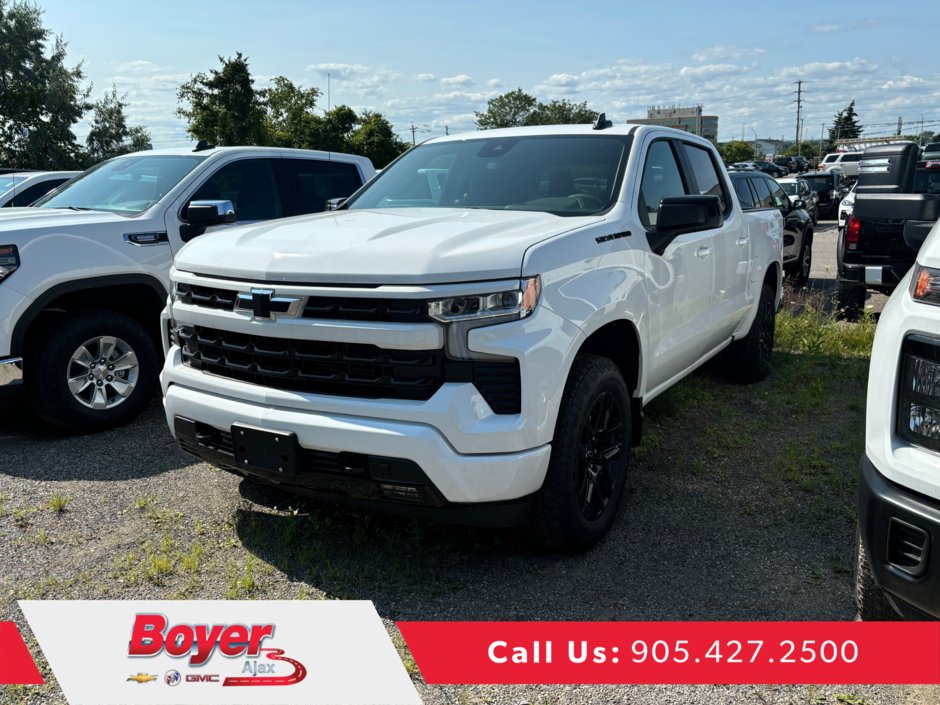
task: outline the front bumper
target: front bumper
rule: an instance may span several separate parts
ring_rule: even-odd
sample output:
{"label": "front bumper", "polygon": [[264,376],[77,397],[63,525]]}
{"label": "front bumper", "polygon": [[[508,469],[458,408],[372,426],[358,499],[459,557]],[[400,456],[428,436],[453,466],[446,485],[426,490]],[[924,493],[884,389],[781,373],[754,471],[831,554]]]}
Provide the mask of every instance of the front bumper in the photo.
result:
{"label": "front bumper", "polygon": [[[904,616],[923,619],[929,617],[940,619],[940,556],[936,553],[940,542],[940,502],[912,492],[888,480],[881,474],[868,457],[864,456],[861,461],[859,489],[859,525],[863,541],[875,578]],[[912,554],[921,560],[912,559]]]}
{"label": "front bumper", "polygon": [[[415,466],[423,477],[412,481],[427,486],[431,496],[438,498],[440,506],[501,502],[523,499],[541,488],[548,465],[551,449],[549,444],[517,452],[469,454],[457,452],[438,429],[429,424],[324,412],[252,403],[171,383],[165,390],[164,403],[167,420],[184,449],[210,462],[311,494],[328,493],[335,498],[345,497],[352,501],[369,499],[367,495],[348,489],[349,474],[331,475],[301,463],[298,473],[288,478],[247,466],[239,466],[216,453],[221,443],[210,441],[200,445],[196,433],[184,429],[183,435],[196,441],[195,446],[180,437],[178,418],[196,420],[204,438],[231,431],[233,424],[296,434],[302,456],[320,452],[336,456],[347,454],[372,457],[377,462],[403,461]],[[370,472],[360,479],[372,481],[384,479]]]}

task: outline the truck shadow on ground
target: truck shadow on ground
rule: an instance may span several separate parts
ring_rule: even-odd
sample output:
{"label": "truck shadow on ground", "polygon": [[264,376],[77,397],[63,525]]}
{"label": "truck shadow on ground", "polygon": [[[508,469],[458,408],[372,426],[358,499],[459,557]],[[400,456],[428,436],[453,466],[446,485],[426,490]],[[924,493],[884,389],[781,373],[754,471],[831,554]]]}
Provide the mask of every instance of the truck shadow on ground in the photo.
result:
{"label": "truck shadow on ground", "polygon": [[167,428],[160,398],[155,396],[146,410],[130,424],[103,432],[84,435],[67,435],[50,428],[32,412],[16,385],[2,385],[0,392],[0,473],[39,481],[80,480],[118,481],[153,476],[191,464],[192,460],[179,450]]}
{"label": "truck shadow on ground", "polygon": [[[252,502],[237,512],[234,529],[245,548],[293,581],[332,597],[372,599],[382,615],[395,619],[589,619],[618,620],[853,619],[852,576],[855,481],[864,407],[864,363],[842,365],[830,358],[778,355],[771,380],[751,387],[735,387],[705,370],[678,386],[648,407],[646,439],[635,456],[618,520],[608,537],[590,552],[574,556],[556,555],[534,548],[518,532],[474,529],[387,516],[310,502],[243,480],[241,494]],[[823,426],[815,417],[833,414],[829,394],[841,411],[842,430]]]}

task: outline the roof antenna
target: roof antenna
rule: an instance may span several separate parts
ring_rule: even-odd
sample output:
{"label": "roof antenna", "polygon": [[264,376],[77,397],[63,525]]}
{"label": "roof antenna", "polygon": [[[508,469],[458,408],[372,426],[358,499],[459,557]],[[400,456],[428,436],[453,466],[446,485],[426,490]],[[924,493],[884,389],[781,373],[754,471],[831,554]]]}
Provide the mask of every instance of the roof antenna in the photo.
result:
{"label": "roof antenna", "polygon": [[608,128],[613,127],[612,121],[608,120],[605,113],[601,112],[598,115],[592,129],[596,130],[600,130]]}

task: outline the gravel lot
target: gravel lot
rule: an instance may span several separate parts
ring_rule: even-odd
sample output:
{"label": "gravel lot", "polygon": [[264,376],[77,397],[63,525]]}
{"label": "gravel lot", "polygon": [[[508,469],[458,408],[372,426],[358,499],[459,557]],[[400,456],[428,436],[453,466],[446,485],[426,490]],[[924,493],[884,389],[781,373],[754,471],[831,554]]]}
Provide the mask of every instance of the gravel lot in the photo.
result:
{"label": "gravel lot", "polygon": [[[585,555],[560,557],[535,551],[512,532],[475,530],[413,521],[309,504],[208,467],[178,451],[167,430],[158,399],[132,426],[92,436],[62,437],[48,431],[29,412],[16,385],[0,385],[0,617],[26,624],[14,601],[23,598],[241,598],[296,599],[357,598],[373,600],[395,638],[394,620],[853,620],[851,563],[854,537],[854,478],[861,448],[866,362],[781,354],[768,381],[748,388],[732,386],[706,369],[649,406],[645,441],[637,451],[619,521],[603,544]],[[426,703],[853,703],[914,705],[940,702],[940,688],[878,686],[428,687],[413,674]],[[46,687],[0,690],[2,702],[64,703],[54,679]],[[834,226],[820,228],[815,242],[815,286],[828,287],[823,251],[834,247]],[[398,644],[410,671],[414,666]]]}

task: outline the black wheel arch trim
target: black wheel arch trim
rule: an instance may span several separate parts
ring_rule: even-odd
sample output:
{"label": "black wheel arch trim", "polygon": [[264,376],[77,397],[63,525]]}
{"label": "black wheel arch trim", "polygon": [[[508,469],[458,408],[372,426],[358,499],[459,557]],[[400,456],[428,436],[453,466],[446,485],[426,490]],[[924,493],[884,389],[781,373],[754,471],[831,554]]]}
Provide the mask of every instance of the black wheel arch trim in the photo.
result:
{"label": "black wheel arch trim", "polygon": [[163,285],[156,277],[145,274],[120,274],[94,277],[78,280],[72,280],[52,286],[37,297],[15,324],[11,340],[10,356],[15,357],[22,356],[24,352],[26,337],[31,325],[50,304],[61,296],[87,290],[105,288],[111,286],[142,285],[149,287],[163,302],[169,294]]}

